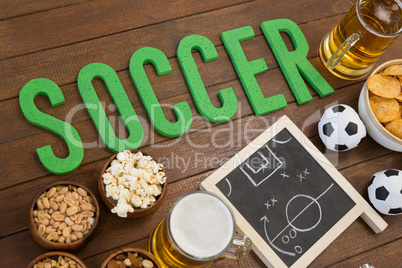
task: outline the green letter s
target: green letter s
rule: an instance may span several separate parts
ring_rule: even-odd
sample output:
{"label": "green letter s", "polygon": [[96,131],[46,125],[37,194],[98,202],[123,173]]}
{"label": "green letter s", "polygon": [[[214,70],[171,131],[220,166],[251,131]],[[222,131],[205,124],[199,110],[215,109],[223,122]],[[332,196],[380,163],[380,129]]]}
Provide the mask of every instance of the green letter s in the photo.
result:
{"label": "green letter s", "polygon": [[67,123],[49,115],[44,113],[37,109],[34,100],[38,95],[47,95],[53,108],[65,103],[63,94],[57,84],[48,79],[43,78],[39,78],[30,81],[24,86],[20,92],[19,99],[21,110],[28,121],[32,124],[48,130],[62,137],[66,143],[69,151],[69,154],[67,158],[62,159],[55,156],[50,145],[47,145],[36,150],[39,158],[41,162],[47,170],[55,174],[61,175],[74,171],[81,163],[84,156],[84,151],[80,136],[74,127]]}

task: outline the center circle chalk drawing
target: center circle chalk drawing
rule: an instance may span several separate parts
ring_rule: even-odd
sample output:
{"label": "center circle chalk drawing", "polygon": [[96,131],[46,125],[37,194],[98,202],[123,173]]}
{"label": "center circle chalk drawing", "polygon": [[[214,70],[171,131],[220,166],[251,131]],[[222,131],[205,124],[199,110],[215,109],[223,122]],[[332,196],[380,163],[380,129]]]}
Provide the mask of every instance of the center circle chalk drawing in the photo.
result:
{"label": "center circle chalk drawing", "polygon": [[[296,256],[296,254],[300,254],[303,252],[303,248],[298,245],[294,246],[294,252],[280,248],[275,241],[280,237],[283,244],[288,244],[291,240],[296,238],[298,232],[307,232],[312,231],[320,224],[322,217],[322,211],[321,206],[318,200],[323,196],[331,189],[334,184],[333,183],[317,197],[315,198],[311,196],[303,194],[298,194],[294,196],[287,202],[285,210],[286,219],[288,224],[275,236],[272,239],[268,234],[267,228],[268,230],[269,221],[266,216],[262,217],[260,221],[263,221],[265,234],[267,240],[270,245],[278,251],[283,254],[291,256]],[[296,223],[294,223],[298,218],[301,219],[306,216],[307,210],[313,211],[313,222],[315,223],[310,226],[298,227]],[[306,200],[310,202],[304,206],[302,205]],[[296,214],[294,213],[290,213],[290,211],[300,211]],[[290,228],[286,235],[284,232]],[[309,213],[309,217],[311,217],[311,213]]]}
{"label": "center circle chalk drawing", "polygon": [[[289,200],[286,206],[286,218],[289,225],[295,230],[301,232],[311,231],[313,229],[320,223],[322,216],[322,210],[320,205],[315,198],[312,197],[307,195],[301,194],[294,196],[293,198]],[[295,226],[297,225],[293,223],[297,218],[302,217],[307,214],[303,214],[307,209],[312,210],[317,207],[318,213],[314,213],[314,216],[318,216],[312,220],[316,220],[315,224],[314,225],[307,228],[299,228]],[[296,215],[297,216],[291,217],[294,215],[289,215],[290,213],[290,207],[295,207],[301,211]],[[303,199],[307,199],[312,201],[307,205],[307,206],[301,209],[300,205],[303,204]],[[315,208],[311,208],[314,204]]]}

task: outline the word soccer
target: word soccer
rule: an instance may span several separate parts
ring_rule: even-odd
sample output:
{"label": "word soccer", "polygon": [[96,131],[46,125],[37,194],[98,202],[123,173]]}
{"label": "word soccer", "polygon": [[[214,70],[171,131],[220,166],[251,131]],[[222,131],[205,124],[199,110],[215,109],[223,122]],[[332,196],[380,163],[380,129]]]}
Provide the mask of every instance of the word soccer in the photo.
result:
{"label": "word soccer", "polygon": [[[110,66],[100,63],[91,63],[80,70],[77,80],[78,89],[87,110],[103,141],[108,149],[114,152],[138,148],[143,138],[143,128],[116,73]],[[309,48],[305,37],[296,23],[286,18],[262,22],[261,28],[298,103],[303,104],[313,100],[305,81],[322,97],[327,96],[334,92],[332,88],[306,58]],[[31,123],[59,135],[67,144],[69,155],[65,158],[56,157],[50,145],[45,146],[37,149],[38,157],[46,169],[55,174],[64,174],[74,171],[81,163],[84,156],[84,149],[78,132],[72,125],[42,112],[35,106],[34,99],[39,95],[46,95],[53,107],[64,104],[65,100],[61,90],[54,81],[43,78],[30,80],[22,89],[19,96],[20,106],[25,117]],[[155,68],[159,76],[166,75],[173,70],[164,52],[152,47],[143,47],[134,52],[130,61],[129,68],[131,76],[154,128],[161,134],[168,137],[177,137],[186,133],[192,124],[192,113],[187,102],[176,103],[173,108],[177,117],[177,122],[169,122],[165,116],[144,69],[144,63],[151,63]],[[223,89],[218,93],[223,106],[217,108],[211,102],[192,55],[192,50],[198,50],[206,63],[215,60],[219,57],[215,46],[208,38],[198,35],[190,35],[182,39],[177,50],[177,58],[199,112],[208,120],[214,123],[224,123],[231,119],[238,109],[238,101],[232,88]],[[287,103],[283,94],[268,97],[264,97],[255,76],[268,70],[267,64],[262,58],[248,62],[240,42],[254,38],[255,34],[251,26],[247,26],[223,32],[221,36],[225,47],[228,52],[253,109],[256,115],[263,115],[286,107]],[[115,134],[91,82],[97,78],[102,79],[111,95],[129,133],[128,138],[121,140]],[[289,52],[280,32],[289,34],[295,49]]]}

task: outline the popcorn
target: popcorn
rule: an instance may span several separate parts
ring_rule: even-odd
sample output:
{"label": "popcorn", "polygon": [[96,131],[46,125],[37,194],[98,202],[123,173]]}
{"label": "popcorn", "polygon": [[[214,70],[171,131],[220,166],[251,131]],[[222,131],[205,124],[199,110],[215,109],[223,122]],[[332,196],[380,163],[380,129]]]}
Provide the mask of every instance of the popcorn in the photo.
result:
{"label": "popcorn", "polygon": [[102,176],[104,184],[105,184],[106,196],[111,198],[117,204],[111,211],[122,217],[127,217],[127,212],[133,212],[135,209],[146,208],[152,205],[156,202],[156,197],[162,193],[162,186],[166,181],[166,176],[163,171],[162,173],[163,165],[158,163],[150,156],[143,155],[140,151],[133,155],[129,149],[118,153],[115,160],[113,160]]}
{"label": "popcorn", "polygon": [[133,207],[128,204],[126,200],[127,199],[121,198],[118,201],[117,205],[111,210],[112,213],[116,213],[119,216],[125,218],[127,217],[127,213],[130,212],[134,212],[134,211]]}
{"label": "popcorn", "polygon": [[135,206],[133,207],[141,207],[141,206],[143,202],[142,203],[142,198],[139,196],[134,194],[131,199],[131,203]]}
{"label": "popcorn", "polygon": [[117,181],[114,177],[114,176],[109,173],[104,173],[102,177],[103,177],[103,181],[105,185],[112,184],[112,183],[116,184],[117,182]]}

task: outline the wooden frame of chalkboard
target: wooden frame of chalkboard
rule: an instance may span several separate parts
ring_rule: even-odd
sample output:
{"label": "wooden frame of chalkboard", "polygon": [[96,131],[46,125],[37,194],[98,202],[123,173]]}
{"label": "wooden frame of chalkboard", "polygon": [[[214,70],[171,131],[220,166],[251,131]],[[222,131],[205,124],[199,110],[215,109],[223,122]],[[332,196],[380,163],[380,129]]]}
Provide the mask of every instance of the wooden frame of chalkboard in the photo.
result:
{"label": "wooden frame of chalkboard", "polygon": [[377,233],[383,231],[388,225],[354,188],[309,140],[288,117],[284,116],[239,152],[220,168],[201,183],[200,188],[215,193],[229,204],[235,215],[238,232],[245,234],[254,242],[253,250],[268,267],[306,267],[334,240],[351,224],[360,216]]}

